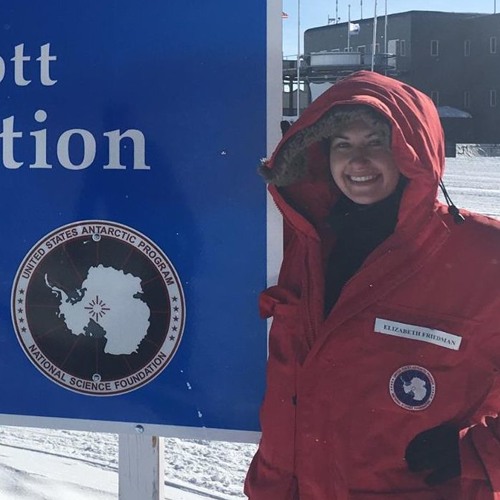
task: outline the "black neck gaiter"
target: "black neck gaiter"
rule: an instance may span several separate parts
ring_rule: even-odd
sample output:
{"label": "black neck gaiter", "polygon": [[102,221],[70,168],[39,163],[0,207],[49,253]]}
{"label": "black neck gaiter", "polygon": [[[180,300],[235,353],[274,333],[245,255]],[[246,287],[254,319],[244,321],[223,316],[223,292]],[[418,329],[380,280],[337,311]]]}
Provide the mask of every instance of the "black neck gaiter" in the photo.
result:
{"label": "black neck gaiter", "polygon": [[345,283],[354,275],[371,252],[393,233],[397,222],[400,201],[406,184],[406,179],[402,177],[394,192],[388,197],[376,203],[368,205],[358,205],[343,195],[332,209],[329,219],[330,225],[336,236],[336,244],[330,255],[327,265],[325,280],[325,316],[329,312],[336,302]]}

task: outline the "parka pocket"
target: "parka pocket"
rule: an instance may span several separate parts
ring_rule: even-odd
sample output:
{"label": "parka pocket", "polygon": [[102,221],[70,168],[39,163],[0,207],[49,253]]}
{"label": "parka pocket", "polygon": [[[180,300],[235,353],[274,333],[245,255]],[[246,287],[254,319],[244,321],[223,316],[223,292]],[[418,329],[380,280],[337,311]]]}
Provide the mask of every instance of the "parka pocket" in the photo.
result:
{"label": "parka pocket", "polygon": [[272,318],[273,320],[269,336],[269,356],[272,361],[284,364],[290,363],[294,364],[301,356],[302,351],[303,323],[300,311],[300,298],[292,291],[280,286],[273,286],[261,293],[259,304],[260,314],[262,318]]}
{"label": "parka pocket", "polygon": [[[449,421],[459,424],[467,420],[482,402],[491,386],[493,373],[491,364],[478,354],[482,324],[477,321],[432,310],[426,310],[400,305],[380,304],[364,314],[365,330],[360,346],[360,357],[363,361],[363,368],[366,372],[377,374],[379,387],[371,386],[365,380],[364,389],[367,400],[375,407],[404,414],[424,429]],[[374,362],[376,358],[379,362],[379,366]]]}
{"label": "parka pocket", "polygon": [[299,298],[293,291],[277,285],[264,290],[260,295],[259,300],[259,309],[261,318],[266,319],[276,315],[283,316],[293,314],[294,310],[298,307],[299,302]]}
{"label": "parka pocket", "polygon": [[296,393],[296,378],[298,347],[298,339],[300,335],[300,299],[290,290],[280,286],[274,286],[262,292],[259,302],[261,317],[273,319],[269,337],[269,357],[267,367],[267,385],[264,400],[260,414],[262,437],[260,448],[267,461],[271,463],[276,467],[289,472],[293,471],[294,458],[295,410],[294,397]]}

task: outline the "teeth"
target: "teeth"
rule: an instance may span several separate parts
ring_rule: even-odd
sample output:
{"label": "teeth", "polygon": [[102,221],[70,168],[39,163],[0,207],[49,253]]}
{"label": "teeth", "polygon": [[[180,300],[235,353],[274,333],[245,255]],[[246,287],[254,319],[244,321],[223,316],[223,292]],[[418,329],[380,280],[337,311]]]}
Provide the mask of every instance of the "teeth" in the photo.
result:
{"label": "teeth", "polygon": [[350,176],[351,181],[356,182],[364,182],[372,180],[376,178],[378,176],[374,175],[370,175],[368,176]]}

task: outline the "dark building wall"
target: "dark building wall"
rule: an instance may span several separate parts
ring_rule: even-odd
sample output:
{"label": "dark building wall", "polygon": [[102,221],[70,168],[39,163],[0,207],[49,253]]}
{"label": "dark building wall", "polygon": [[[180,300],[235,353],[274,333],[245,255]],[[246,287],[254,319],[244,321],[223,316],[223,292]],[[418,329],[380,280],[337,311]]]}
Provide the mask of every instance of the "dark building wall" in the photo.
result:
{"label": "dark building wall", "polygon": [[[470,92],[470,106],[469,110],[473,116],[475,134],[476,139],[480,138],[482,142],[500,144],[500,14],[477,17],[468,22],[464,31],[464,39],[470,40],[470,56],[463,56],[464,79],[462,93],[466,91]],[[490,53],[490,37],[496,37],[496,53]],[[490,94],[492,90],[496,91],[497,103],[495,107],[490,104]]]}
{"label": "dark building wall", "polygon": [[[413,29],[411,21],[411,16],[398,14],[393,16],[388,16],[387,31],[388,45],[391,46],[391,40],[398,40],[401,48],[401,41],[404,45],[404,54],[399,49],[396,53],[396,66],[397,70],[401,75],[404,80],[404,76],[412,66],[412,53],[411,49],[412,45]],[[382,30],[383,28],[383,21],[382,24]]]}
{"label": "dark building wall", "polygon": [[[463,48],[462,36],[463,24],[462,20],[469,15],[423,12],[415,12],[412,16],[412,67],[408,76],[412,84],[430,96],[432,91],[439,92],[439,105],[445,105],[462,108],[462,103],[457,100],[462,68],[458,61],[462,58]],[[437,55],[431,55],[431,43],[437,43]]]}
{"label": "dark building wall", "polygon": [[[405,56],[398,53],[396,71],[389,74],[414,86],[430,96],[436,91],[439,96],[438,106],[448,106],[469,112],[473,119],[449,119],[442,121],[449,140],[460,142],[500,143],[500,14],[490,15],[473,13],[467,14],[421,11],[411,11],[404,13],[389,15],[387,28],[389,45],[394,49],[394,40],[404,40]],[[332,25],[306,30],[304,40],[305,53],[343,49],[347,46],[347,23]],[[371,52],[373,19],[351,21],[360,24],[360,34],[351,36],[350,45],[356,51],[360,45],[365,45],[367,54]],[[377,41],[380,45],[380,51],[384,51],[384,16],[378,18]],[[437,55],[431,55],[431,40],[437,40],[439,44]],[[490,37],[496,37],[496,53],[490,53]],[[496,106],[490,106],[490,91],[496,91]],[[470,55],[465,54],[465,40],[470,40]],[[465,101],[465,92],[469,93],[469,101]]]}

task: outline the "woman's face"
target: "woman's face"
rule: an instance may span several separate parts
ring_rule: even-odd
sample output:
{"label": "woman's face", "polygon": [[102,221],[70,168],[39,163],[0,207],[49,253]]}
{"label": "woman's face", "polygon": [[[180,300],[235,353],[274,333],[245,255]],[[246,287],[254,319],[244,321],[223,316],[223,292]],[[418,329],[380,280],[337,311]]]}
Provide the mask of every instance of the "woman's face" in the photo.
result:
{"label": "woman's face", "polygon": [[333,136],[330,145],[330,170],[336,184],[343,194],[357,204],[371,204],[383,200],[393,193],[399,181],[400,173],[394,161],[388,138],[383,135],[379,126],[372,125],[360,118],[352,122],[339,133]]}

